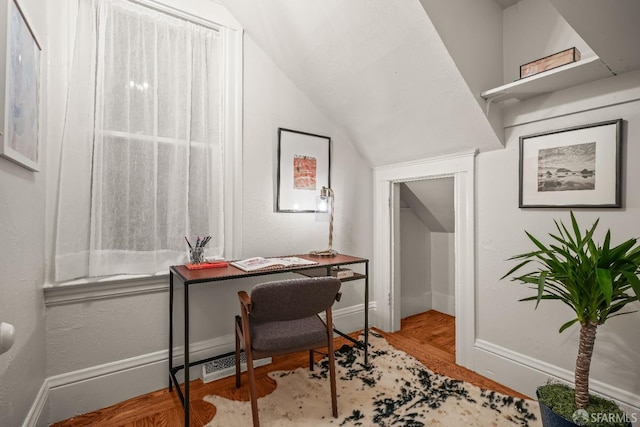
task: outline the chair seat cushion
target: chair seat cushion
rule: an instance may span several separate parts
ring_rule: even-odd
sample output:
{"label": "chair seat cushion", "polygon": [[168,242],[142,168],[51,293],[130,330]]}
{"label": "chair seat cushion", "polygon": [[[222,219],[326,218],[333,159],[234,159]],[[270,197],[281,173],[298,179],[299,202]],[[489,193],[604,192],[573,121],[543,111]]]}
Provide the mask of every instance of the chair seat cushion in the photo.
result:
{"label": "chair seat cushion", "polygon": [[258,322],[254,320],[251,323],[251,332],[252,348],[260,352],[268,352],[278,353],[285,350],[292,351],[304,350],[326,346],[328,343],[326,327],[321,319],[316,315],[306,318],[288,321],[270,321]]}

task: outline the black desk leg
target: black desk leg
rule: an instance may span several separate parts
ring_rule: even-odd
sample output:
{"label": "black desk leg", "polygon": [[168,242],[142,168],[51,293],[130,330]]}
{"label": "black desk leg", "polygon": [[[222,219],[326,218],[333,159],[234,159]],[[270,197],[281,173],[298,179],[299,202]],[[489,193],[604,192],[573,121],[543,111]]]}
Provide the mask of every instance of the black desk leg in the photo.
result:
{"label": "black desk leg", "polygon": [[189,287],[187,283],[184,283],[184,410],[185,420],[184,427],[190,427],[190,395],[189,391],[190,387],[189,384],[190,380],[189,357],[189,298],[188,291]]}
{"label": "black desk leg", "polygon": [[369,326],[368,319],[369,311],[368,307],[369,301],[369,265],[368,260],[365,264],[365,285],[364,308],[364,313],[365,317],[364,322],[365,322],[364,329],[365,334],[364,339],[364,361],[365,365],[368,365],[368,333],[369,329],[368,324]]}
{"label": "black desk leg", "polygon": [[173,313],[174,291],[173,278],[173,272],[170,271],[169,276],[169,335],[169,346],[168,350],[169,358],[169,392],[172,392],[173,384],[172,378],[171,374],[173,369]]}

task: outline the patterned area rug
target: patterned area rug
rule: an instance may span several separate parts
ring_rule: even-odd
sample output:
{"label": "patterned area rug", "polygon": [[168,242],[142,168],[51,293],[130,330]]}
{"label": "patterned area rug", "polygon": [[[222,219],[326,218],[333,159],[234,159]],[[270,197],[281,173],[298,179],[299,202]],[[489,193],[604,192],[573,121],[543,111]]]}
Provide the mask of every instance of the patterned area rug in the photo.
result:
{"label": "patterned area rug", "polygon": [[[313,371],[303,368],[290,371],[278,371],[267,374],[277,382],[277,390],[258,400],[260,426],[269,427],[310,426],[314,427],[329,426],[449,426],[453,427],[472,426],[494,427],[503,426],[518,426],[537,427],[541,425],[537,402],[518,399],[482,389],[470,384],[433,373],[414,358],[390,346],[380,335],[370,332],[369,368],[362,365],[362,351],[346,345],[336,351],[338,406],[339,418],[331,417],[331,410],[327,362],[325,357]],[[251,426],[250,403],[230,400],[211,394],[204,399],[217,407],[217,413],[207,427]]]}

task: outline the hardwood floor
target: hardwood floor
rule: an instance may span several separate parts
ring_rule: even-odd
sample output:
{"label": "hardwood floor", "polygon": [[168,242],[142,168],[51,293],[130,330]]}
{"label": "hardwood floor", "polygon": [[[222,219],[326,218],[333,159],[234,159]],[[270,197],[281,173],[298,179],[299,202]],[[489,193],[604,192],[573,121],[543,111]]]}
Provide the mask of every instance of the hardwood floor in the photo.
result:
{"label": "hardwood floor", "polygon": [[[386,333],[378,331],[393,346],[415,357],[435,372],[472,383],[478,386],[525,399],[525,396],[455,364],[455,318],[432,310],[401,320],[401,331],[394,333]],[[165,427],[181,426],[183,421],[183,411],[176,393],[169,393],[167,388],[134,398],[100,410],[53,424],[53,427],[77,427],[90,426],[113,427]],[[236,390],[234,377],[229,377],[206,384],[199,380],[191,381],[191,426],[203,426],[213,418],[216,410],[214,406],[202,400],[205,395],[215,394],[231,399],[249,401],[249,395],[246,374],[242,376],[243,386]],[[261,397],[274,391],[277,384],[266,375],[269,371],[294,369],[308,364],[308,355],[306,351],[292,356],[274,357],[273,363],[256,369],[257,389]],[[336,338],[336,348],[347,342],[344,338]]]}
{"label": "hardwood floor", "polygon": [[415,340],[427,346],[433,347],[432,351],[436,351],[442,359],[452,363],[455,363],[455,317],[433,310],[411,316],[401,320],[401,331],[399,332],[403,337]]}

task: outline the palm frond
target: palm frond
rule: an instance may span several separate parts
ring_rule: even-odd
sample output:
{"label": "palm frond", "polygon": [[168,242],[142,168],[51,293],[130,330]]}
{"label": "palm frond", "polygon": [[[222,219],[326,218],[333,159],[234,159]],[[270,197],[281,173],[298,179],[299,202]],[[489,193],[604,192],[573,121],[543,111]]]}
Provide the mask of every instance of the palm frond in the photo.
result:
{"label": "palm frond", "polygon": [[608,306],[610,306],[613,292],[613,286],[611,276],[611,271],[606,269],[600,268],[596,268],[596,275],[599,286]]}
{"label": "palm frond", "polygon": [[[582,231],[573,212],[570,212],[570,226],[565,225],[562,221],[554,220],[557,233],[548,233],[552,243],[546,244],[525,230],[528,239],[534,244],[535,250],[508,258],[519,261],[517,265],[509,270],[500,280],[510,277],[512,281],[530,286],[535,294],[520,301],[536,301],[535,308],[543,300],[558,300],[571,308],[576,314],[576,321],[589,321],[603,323],[609,315],[619,315],[619,311],[628,303],[637,300],[640,295],[640,247],[636,238],[629,239],[615,246],[611,246],[611,234],[609,229],[601,246],[596,243],[593,237],[599,223],[599,218],[588,228]],[[523,274],[518,273],[537,263],[537,269]],[[570,326],[571,323],[563,325],[562,330]],[[634,297],[627,293],[631,288]]]}
{"label": "palm frond", "polygon": [[614,314],[607,317],[609,318],[614,317],[622,315],[631,314],[638,312],[638,310],[634,310],[634,311],[625,312]]}
{"label": "palm frond", "polygon": [[561,333],[569,327],[579,321],[579,319],[577,318],[563,324],[559,330],[559,333]]}
{"label": "palm frond", "polygon": [[640,298],[640,279],[633,273],[627,271],[623,271],[622,274],[628,282],[630,286],[633,290],[636,296],[636,299]]}

